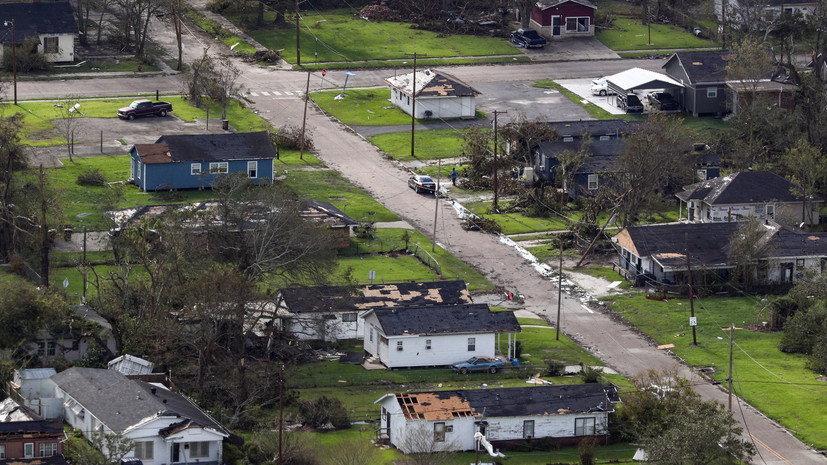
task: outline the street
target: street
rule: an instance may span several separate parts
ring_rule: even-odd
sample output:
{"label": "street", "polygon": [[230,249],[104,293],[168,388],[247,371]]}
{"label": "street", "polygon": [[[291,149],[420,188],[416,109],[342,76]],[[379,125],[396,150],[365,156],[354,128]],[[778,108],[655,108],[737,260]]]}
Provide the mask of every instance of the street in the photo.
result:
{"label": "street", "polygon": [[[406,186],[407,174],[362,137],[311,106],[306,125],[313,130],[317,156],[426,235],[431,236],[434,228],[434,201],[431,197],[415,194]],[[540,274],[498,236],[463,230],[450,198],[439,201],[436,240],[440,245],[461,259],[473,265],[497,285],[525,296],[525,309],[556,320],[557,292],[552,280]],[[619,323],[600,311],[585,306],[576,298],[564,297],[561,327],[565,333],[591,351],[610,367],[629,377],[647,369],[666,369],[679,366],[681,375],[690,379],[697,392],[705,398],[726,403],[727,396],[723,389],[699,377],[667,352],[656,348],[631,328]],[[659,71],[663,60],[602,60],[598,61],[446,67],[447,71],[474,86],[479,86],[496,100],[485,102],[486,108],[513,111],[525,111],[525,104],[508,92],[498,93],[507,87],[519,92],[531,88],[533,102],[540,105],[559,105],[565,112],[550,109],[541,113],[556,120],[587,118],[585,111],[565,100],[527,85],[535,79],[566,79],[603,76],[636,66]],[[306,81],[306,73],[260,67],[237,61],[251,107],[276,127],[301,123],[303,106],[298,104]],[[180,93],[184,87],[178,75],[142,78],[78,79],[61,81],[59,86],[53,81],[25,81],[18,84],[20,99],[46,99],[76,95],[86,96],[147,95],[156,93]],[[753,459],[755,463],[798,465],[827,463],[824,457],[813,451],[771,420],[740,401],[733,406],[735,417],[746,425],[761,453]],[[383,81],[393,70],[360,71],[349,81],[348,86],[383,86]],[[343,83],[344,71],[330,71],[323,82],[320,72],[314,72],[311,79],[311,90],[323,87],[338,87]],[[536,101],[546,97],[550,101]]]}

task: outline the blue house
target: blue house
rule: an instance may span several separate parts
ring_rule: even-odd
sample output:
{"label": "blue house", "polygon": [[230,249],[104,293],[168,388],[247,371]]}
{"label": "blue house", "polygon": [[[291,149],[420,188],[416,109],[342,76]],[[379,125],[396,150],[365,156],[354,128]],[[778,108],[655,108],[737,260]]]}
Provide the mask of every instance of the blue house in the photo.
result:
{"label": "blue house", "polygon": [[145,191],[181,189],[210,188],[219,176],[237,172],[244,173],[257,184],[268,184],[274,182],[273,160],[278,157],[278,153],[267,132],[262,132],[191,135],[172,135],[162,136],[153,144],[136,144],[130,152],[130,176],[134,183]]}

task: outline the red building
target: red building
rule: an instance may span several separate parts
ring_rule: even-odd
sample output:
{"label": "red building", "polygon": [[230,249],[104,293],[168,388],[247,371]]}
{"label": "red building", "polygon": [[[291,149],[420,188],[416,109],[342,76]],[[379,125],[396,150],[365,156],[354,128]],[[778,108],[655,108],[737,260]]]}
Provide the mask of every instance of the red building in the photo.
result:
{"label": "red building", "polygon": [[588,0],[540,0],[535,5],[532,11],[530,25],[542,35],[552,39],[558,39],[566,37],[594,36],[594,13],[597,7]]}
{"label": "red building", "polygon": [[62,443],[65,439],[62,423],[59,419],[49,420],[39,420],[0,422],[0,463],[8,463],[8,459],[14,459],[56,457],[62,458]]}

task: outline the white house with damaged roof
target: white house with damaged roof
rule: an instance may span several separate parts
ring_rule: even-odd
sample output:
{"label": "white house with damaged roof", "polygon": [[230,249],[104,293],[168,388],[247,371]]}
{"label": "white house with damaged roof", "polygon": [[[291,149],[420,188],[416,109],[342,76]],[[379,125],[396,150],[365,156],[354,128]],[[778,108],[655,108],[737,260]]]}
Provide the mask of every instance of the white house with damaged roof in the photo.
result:
{"label": "white house with damaged roof", "polygon": [[506,336],[508,358],[512,358],[517,335],[521,330],[516,318],[512,312],[492,312],[486,303],[448,306],[423,307],[378,308],[371,310],[364,316],[366,332],[363,345],[365,352],[389,368],[448,365],[475,357],[495,357],[501,337]]}
{"label": "white house with damaged roof", "polygon": [[417,71],[414,79],[414,73],[403,74],[385,79],[391,91],[390,102],[411,116],[415,109],[414,119],[449,119],[456,118],[473,119],[475,115],[475,96],[481,94],[469,85],[457,78],[449,74],[429,69]]}
{"label": "white house with damaged roof", "polygon": [[475,433],[480,432],[495,448],[534,442],[546,438],[553,438],[559,445],[578,444],[582,439],[594,437],[607,444],[609,436],[609,414],[614,411],[614,404],[620,401],[615,388],[596,383],[587,384],[489,389],[455,390],[387,394],[374,403],[381,405],[380,420],[380,434],[405,454],[444,451],[466,451],[475,449]]}
{"label": "white house with damaged roof", "polygon": [[112,370],[74,367],[50,377],[55,386],[55,396],[63,401],[62,418],[71,426],[81,431],[86,438],[90,440],[94,432],[114,433],[135,441],[135,449],[125,456],[124,460],[139,460],[145,465],[196,463],[210,465],[222,464],[222,441],[230,435],[224,428],[190,400],[182,395],[169,390],[163,385],[130,379],[118,371]]}

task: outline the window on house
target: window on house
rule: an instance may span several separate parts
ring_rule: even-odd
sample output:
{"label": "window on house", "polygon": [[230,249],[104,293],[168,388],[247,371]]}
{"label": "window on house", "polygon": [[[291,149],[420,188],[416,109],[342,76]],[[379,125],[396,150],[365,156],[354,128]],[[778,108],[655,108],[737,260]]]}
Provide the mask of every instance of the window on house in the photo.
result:
{"label": "window on house", "polygon": [[228,162],[210,162],[209,169],[210,173],[224,174],[228,173]]}
{"label": "window on house", "polygon": [[373,336],[374,336],[373,332],[373,328],[371,326],[369,333],[369,339],[372,343],[374,339]]}
{"label": "window on house", "polygon": [[402,351],[403,349],[403,341],[397,341],[397,351]]}
{"label": "window on house", "polygon": [[201,164],[199,163],[192,163],[191,166],[191,175],[192,175],[196,176],[201,174]]}
{"label": "window on house", "polygon": [[769,218],[774,218],[775,205],[767,205],[766,208],[766,216]]}
{"label": "window on house", "polygon": [[0,445],[0,459],[2,459],[6,458],[5,449],[5,445]]}
{"label": "window on house", "polygon": [[467,341],[468,351],[475,351],[475,338],[468,338]]}
{"label": "window on house", "polygon": [[427,339],[425,342],[425,348],[428,350],[432,349],[431,348],[431,344],[432,340],[431,339]]}
{"label": "window on house", "polygon": [[445,442],[446,425],[444,422],[435,422],[434,425],[434,442]]}
{"label": "window on house", "polygon": [[45,37],[43,45],[44,45],[44,54],[54,54],[59,53],[59,41],[58,37]]}
{"label": "window on house", "polygon": [[357,321],[357,314],[355,313],[346,313],[342,314],[342,321],[345,322],[353,322]]}
{"label": "window on house", "polygon": [[52,456],[57,455],[57,443],[41,443],[39,446],[40,452],[39,456],[44,457],[48,457]]}
{"label": "window on house", "polygon": [[135,442],[134,458],[141,460],[154,460],[154,445],[153,441],[144,441],[142,442]]}
{"label": "window on house", "polygon": [[247,164],[247,173],[249,178],[254,179],[258,177],[257,174],[257,161],[248,161]]}
{"label": "window on house", "polygon": [[575,436],[590,436],[595,434],[595,418],[579,418],[575,419]]}
{"label": "window on house", "polygon": [[805,265],[805,260],[803,259],[796,259],[796,268],[803,268]]}
{"label": "window on house", "polygon": [[606,135],[603,135],[599,137],[600,142],[601,141],[606,141],[610,140],[610,136]]}
{"label": "window on house", "polygon": [[535,424],[534,420],[524,420],[523,425],[523,439],[530,439],[534,437],[534,428]]}
{"label": "window on house", "polygon": [[595,190],[599,188],[598,175],[596,174],[592,174],[588,175],[588,189],[591,190]]}
{"label": "window on house", "polygon": [[46,352],[46,343],[44,342],[37,342],[37,355],[40,356],[44,356]]}
{"label": "window on house", "polygon": [[585,33],[590,31],[590,18],[586,17],[567,17],[566,20],[566,32],[571,33]]}
{"label": "window on house", "polygon": [[696,174],[699,181],[703,181],[707,180],[707,170],[705,169],[699,169],[695,172],[698,174]]}
{"label": "window on house", "polygon": [[193,442],[189,443],[189,453],[190,457],[195,458],[202,458],[209,457],[209,447],[210,443],[207,441],[203,441],[201,442]]}
{"label": "window on house", "polygon": [[570,136],[566,136],[568,137],[563,137],[563,142],[573,142],[574,138]]}
{"label": "window on house", "polygon": [[54,341],[48,341],[47,343],[46,350],[46,354],[50,356],[52,356],[56,355],[56,342]]}
{"label": "window on house", "polygon": [[709,87],[711,88],[707,88],[707,98],[717,98],[717,91],[718,89],[714,87]]}
{"label": "window on house", "polygon": [[410,105],[411,101],[410,103],[410,96],[408,96],[407,99],[407,105]]}
{"label": "window on house", "polygon": [[24,446],[24,456],[25,458],[29,458],[34,457],[34,443],[25,443]]}

